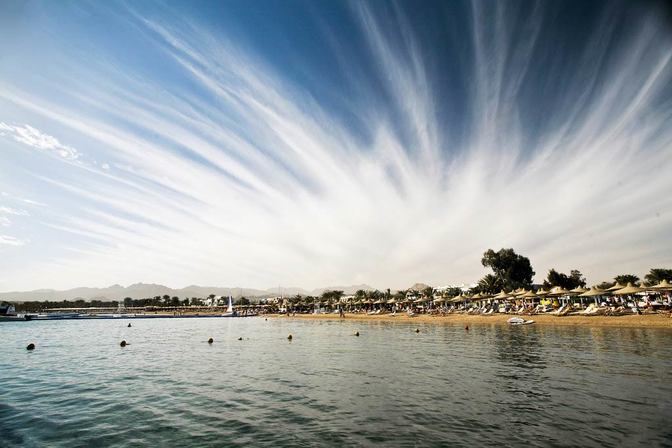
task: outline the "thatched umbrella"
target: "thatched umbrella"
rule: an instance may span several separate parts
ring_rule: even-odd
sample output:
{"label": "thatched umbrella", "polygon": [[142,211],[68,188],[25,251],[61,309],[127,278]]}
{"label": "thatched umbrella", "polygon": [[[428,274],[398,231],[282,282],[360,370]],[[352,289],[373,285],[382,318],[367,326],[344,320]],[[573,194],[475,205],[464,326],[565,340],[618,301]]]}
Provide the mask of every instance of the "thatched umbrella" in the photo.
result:
{"label": "thatched umbrella", "polygon": [[507,299],[511,296],[503,290],[501,290],[499,294],[496,295],[492,298],[495,299],[500,300]]}
{"label": "thatched umbrella", "polygon": [[443,298],[437,298],[439,299],[434,299],[433,301],[436,305],[437,303],[440,304],[445,302],[447,301]]}
{"label": "thatched umbrella", "polygon": [[625,286],[617,282],[614,286],[611,287],[606,290],[607,291],[611,292],[614,291],[621,289],[623,289]]}
{"label": "thatched umbrella", "polygon": [[628,283],[626,287],[620,289],[613,292],[614,295],[629,295],[644,291],[645,291],[645,289],[635,286],[631,283]]}
{"label": "thatched umbrella", "polygon": [[544,297],[550,293],[550,292],[546,290],[543,287],[538,290],[537,290],[535,294],[540,297]]}
{"label": "thatched umbrella", "polygon": [[590,289],[579,295],[581,297],[592,297],[604,295],[608,294],[607,290],[602,290],[594,286],[590,288]]}
{"label": "thatched umbrella", "polygon": [[571,292],[562,287],[554,287],[549,294],[551,296],[557,297],[569,295],[570,293]]}
{"label": "thatched umbrella", "polygon": [[462,302],[466,300],[466,298],[460,294],[460,295],[457,296],[451,299],[450,300],[451,303],[458,303]]}
{"label": "thatched umbrella", "polygon": [[580,295],[588,291],[589,291],[589,289],[581,287],[577,287],[569,291],[573,294],[576,295]]}
{"label": "thatched umbrella", "polygon": [[650,287],[647,289],[650,289],[658,291],[672,291],[672,284],[670,283],[666,280],[663,280],[656,285]]}
{"label": "thatched umbrella", "polygon": [[520,297],[523,298],[529,298],[531,299],[539,297],[537,296],[539,295],[531,291],[527,291],[527,292]]}

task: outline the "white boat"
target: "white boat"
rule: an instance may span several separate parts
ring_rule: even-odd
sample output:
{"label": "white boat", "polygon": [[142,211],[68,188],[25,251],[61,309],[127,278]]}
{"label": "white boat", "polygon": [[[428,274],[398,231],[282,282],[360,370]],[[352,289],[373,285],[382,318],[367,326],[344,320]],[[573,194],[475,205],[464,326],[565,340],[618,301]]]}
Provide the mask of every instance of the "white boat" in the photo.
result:
{"label": "white boat", "polygon": [[508,318],[507,323],[511,325],[526,325],[533,324],[535,320],[526,320],[522,318],[518,317],[513,317],[509,319]]}
{"label": "white boat", "polygon": [[226,312],[225,312],[220,316],[223,317],[237,317],[237,312],[233,309],[232,298],[230,295],[228,298],[228,306]]}

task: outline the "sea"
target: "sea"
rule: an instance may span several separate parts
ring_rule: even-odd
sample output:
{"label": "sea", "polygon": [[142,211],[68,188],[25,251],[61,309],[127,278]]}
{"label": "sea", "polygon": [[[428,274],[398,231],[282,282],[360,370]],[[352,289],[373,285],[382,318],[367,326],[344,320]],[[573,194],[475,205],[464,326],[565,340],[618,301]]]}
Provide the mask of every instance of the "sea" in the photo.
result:
{"label": "sea", "polygon": [[[519,326],[446,324],[250,317],[246,318],[211,318],[0,322],[0,447],[199,447],[254,446],[291,447],[347,446],[416,447],[479,447],[483,446],[598,447],[672,446],[672,329],[602,328],[538,325]],[[30,342],[37,346],[32,352],[25,349]]]}

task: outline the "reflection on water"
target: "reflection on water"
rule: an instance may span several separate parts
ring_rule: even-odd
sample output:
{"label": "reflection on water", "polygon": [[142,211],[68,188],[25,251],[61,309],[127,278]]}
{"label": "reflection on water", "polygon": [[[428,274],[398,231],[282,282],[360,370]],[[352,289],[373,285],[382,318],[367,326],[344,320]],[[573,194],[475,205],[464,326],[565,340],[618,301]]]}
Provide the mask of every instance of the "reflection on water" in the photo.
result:
{"label": "reflection on water", "polygon": [[[4,446],[168,445],[173,446],[268,445],[276,446],[355,445],[407,446],[426,445],[648,446],[669,443],[668,419],[672,408],[672,331],[657,329],[627,329],[533,326],[472,325],[469,331],[458,325],[428,325],[250,318],[230,319],[139,320],[129,329],[122,321],[76,321],[9,323],[0,325],[0,432]],[[38,344],[35,352],[27,352],[24,345],[33,340]],[[122,338],[132,343],[122,350],[118,344]],[[205,343],[212,336],[215,344]]]}

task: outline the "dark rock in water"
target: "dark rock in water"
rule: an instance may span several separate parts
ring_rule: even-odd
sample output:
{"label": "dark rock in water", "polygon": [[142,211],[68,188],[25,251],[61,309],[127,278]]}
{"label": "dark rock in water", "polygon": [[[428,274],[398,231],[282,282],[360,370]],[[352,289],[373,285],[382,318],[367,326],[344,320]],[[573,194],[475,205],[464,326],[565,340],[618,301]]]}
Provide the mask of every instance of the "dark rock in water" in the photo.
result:
{"label": "dark rock in water", "polygon": [[211,344],[215,341],[214,340],[213,338],[209,338],[207,342],[210,344]]}
{"label": "dark rock in water", "polygon": [[468,331],[469,331],[469,326],[467,326],[469,325],[465,326],[465,330]]}
{"label": "dark rock in water", "polygon": [[122,340],[120,344],[121,347],[125,347],[127,344],[128,343],[124,340]]}
{"label": "dark rock in water", "polygon": [[35,344],[33,343],[29,343],[27,347],[25,348],[30,351],[35,349]]}
{"label": "dark rock in water", "polygon": [[420,330],[416,328],[415,332],[418,333],[420,332]]}
{"label": "dark rock in water", "polygon": [[354,335],[358,337],[360,336],[360,334],[357,330],[357,333],[356,331]]}
{"label": "dark rock in water", "polygon": [[238,340],[241,341],[244,339],[241,337],[239,337]]}
{"label": "dark rock in water", "polygon": [[131,323],[129,323],[127,327],[130,327],[128,328],[132,327]]}
{"label": "dark rock in water", "polygon": [[289,334],[287,338],[287,339],[291,341],[293,338],[292,334]]}

